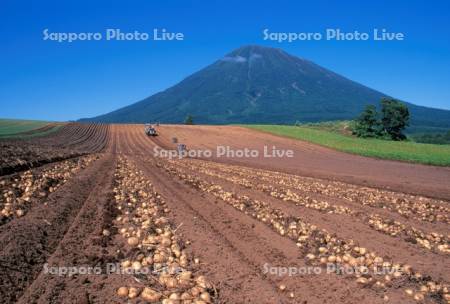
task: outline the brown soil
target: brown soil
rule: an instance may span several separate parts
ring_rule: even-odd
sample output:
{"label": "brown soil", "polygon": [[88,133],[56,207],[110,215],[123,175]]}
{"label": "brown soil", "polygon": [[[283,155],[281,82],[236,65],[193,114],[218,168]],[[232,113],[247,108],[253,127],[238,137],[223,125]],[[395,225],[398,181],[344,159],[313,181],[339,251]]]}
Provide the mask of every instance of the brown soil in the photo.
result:
{"label": "brown soil", "polygon": [[[40,203],[34,204],[25,215],[0,226],[0,303],[145,303],[141,299],[125,300],[117,296],[116,291],[120,286],[137,284],[134,276],[122,274],[56,275],[45,273],[44,266],[100,266],[121,261],[123,244],[118,241],[114,220],[117,214],[113,194],[117,156],[123,155],[138,167],[166,202],[170,212],[167,216],[182,239],[191,243],[187,248],[189,255],[200,260],[195,271],[204,275],[212,281],[217,292],[215,303],[410,303],[417,302],[403,292],[407,288],[417,289],[430,280],[444,284],[449,283],[449,254],[422,247],[399,234],[394,236],[373,229],[366,221],[367,215],[375,213],[384,219],[401,222],[408,229],[412,227],[428,234],[435,232],[448,237],[449,231],[447,221],[419,217],[419,213],[405,216],[382,205],[366,205],[364,193],[381,193],[385,200],[403,199],[410,203],[448,208],[450,169],[370,159],[346,154],[300,142],[234,127],[162,126],[158,129],[160,136],[153,138],[145,136],[142,125],[114,125],[110,126],[68,125],[51,135],[30,141],[5,142],[4,146],[23,149],[52,148],[67,151],[66,157],[80,153],[99,153],[100,158],[78,173]],[[264,202],[271,211],[301,220],[325,230],[342,240],[353,240],[360,246],[376,252],[387,261],[410,265],[424,277],[415,281],[405,278],[383,288],[358,284],[353,276],[323,273],[283,276],[265,273],[265,266],[290,267],[312,266],[305,256],[313,247],[299,248],[294,239],[279,233],[269,223],[238,209],[227,200],[216,196],[187,181],[188,175],[212,185],[217,185],[235,197],[247,196],[252,202]],[[217,163],[203,160],[177,160],[173,162],[153,157],[154,147],[173,148],[172,136],[192,149],[214,149],[217,144],[240,148],[258,148],[267,145],[294,149],[295,159],[214,159],[229,169],[240,170],[242,174],[228,173],[218,167]],[[253,185],[263,185],[269,182],[256,173],[267,174],[273,179],[271,186],[290,190],[300,196],[326,202],[332,206],[344,206],[356,214],[335,213],[283,200],[255,186],[245,186],[239,182],[246,178]],[[299,185],[305,189],[277,184],[280,174],[274,171],[290,173],[299,178]],[[306,176],[315,178],[312,182],[323,187],[332,186],[341,191],[317,193],[306,186],[310,181],[300,179]],[[424,303],[446,303],[441,293],[426,294]],[[347,192],[358,194],[360,199],[350,200],[342,195]],[[26,162],[42,164],[39,156],[33,155]],[[445,209],[431,208],[430,215],[437,215]],[[185,175],[175,175],[172,166]],[[103,229],[108,229],[112,235],[102,235]],[[11,165],[13,173],[22,168]],[[339,180],[347,183],[334,183],[330,180]],[[286,290],[280,291],[280,285],[285,285]],[[241,165],[237,169],[228,164]],[[261,169],[274,170],[270,174]],[[435,198],[430,200],[417,194]]]}
{"label": "brown soil", "polygon": [[57,131],[46,136],[27,139],[10,139],[0,140],[0,176],[40,166],[46,164],[101,151],[107,143],[108,125],[71,123],[62,127]]}
{"label": "brown soil", "polygon": [[[210,149],[215,151],[218,145],[227,146],[233,149],[255,149],[259,151],[260,158],[235,158],[223,157],[213,160],[222,162],[291,173],[300,175],[347,182],[360,185],[364,185],[404,192],[446,199],[450,199],[450,168],[430,166],[375,159],[349,154],[301,141],[277,136],[240,127],[220,126],[192,126],[164,125],[159,127],[159,135],[154,141],[163,148],[174,149],[172,138],[176,137],[180,143],[185,143],[188,149]],[[294,158],[263,158],[263,146],[274,147],[281,149],[290,149],[294,151]]]}

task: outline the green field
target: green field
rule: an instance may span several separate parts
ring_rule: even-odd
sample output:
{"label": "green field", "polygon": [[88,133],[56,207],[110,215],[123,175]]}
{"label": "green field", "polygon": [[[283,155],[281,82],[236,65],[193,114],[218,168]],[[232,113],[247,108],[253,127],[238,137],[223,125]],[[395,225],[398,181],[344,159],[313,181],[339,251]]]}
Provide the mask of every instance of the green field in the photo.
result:
{"label": "green field", "polygon": [[269,125],[241,125],[244,127],[250,128],[282,136],[306,141],[324,146],[341,151],[366,156],[384,159],[388,159],[442,166],[450,166],[450,145],[443,145],[425,144],[410,142],[400,142],[376,139],[365,139],[348,136],[333,132],[326,131],[306,126],[291,126]]}
{"label": "green field", "polygon": [[[27,120],[0,119],[0,138],[23,137],[28,137],[39,136],[47,134],[56,131],[61,125],[56,125],[49,129],[39,132],[38,129],[42,128],[51,123],[47,121]],[[28,134],[24,132],[28,132],[36,130],[36,133]]]}

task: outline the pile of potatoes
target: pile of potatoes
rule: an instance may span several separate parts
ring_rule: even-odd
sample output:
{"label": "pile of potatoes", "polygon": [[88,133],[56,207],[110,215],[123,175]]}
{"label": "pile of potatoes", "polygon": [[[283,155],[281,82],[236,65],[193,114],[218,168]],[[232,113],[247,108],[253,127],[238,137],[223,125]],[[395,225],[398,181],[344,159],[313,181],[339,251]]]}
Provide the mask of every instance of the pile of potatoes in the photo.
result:
{"label": "pile of potatoes", "polygon": [[344,198],[351,201],[355,201],[365,205],[387,209],[396,212],[405,217],[427,222],[441,222],[449,224],[450,222],[450,208],[444,206],[445,202],[424,197],[393,193],[376,189],[364,188],[363,191],[349,191]]}
{"label": "pile of potatoes", "polygon": [[[153,186],[133,164],[125,158],[120,156],[116,173],[115,200],[119,214],[115,221],[119,233],[124,242],[126,256],[121,263],[122,268],[128,270],[142,283],[137,286],[123,286],[117,289],[118,296],[130,299],[137,298],[151,303],[178,304],[204,304],[213,302],[214,286],[202,275],[195,275],[192,270],[193,263],[186,253],[185,244],[179,238],[166,216],[170,211],[162,197],[156,192]],[[199,261],[194,258],[194,263]]]}
{"label": "pile of potatoes", "polygon": [[54,192],[80,170],[84,168],[99,157],[95,155],[90,155],[75,159],[62,161],[41,170],[39,169],[30,170],[7,177],[0,180],[0,220],[4,222],[13,218],[23,216],[30,207],[30,204],[34,201],[40,201],[46,198],[50,193]]}
{"label": "pile of potatoes", "polygon": [[347,207],[331,204],[325,201],[321,201],[305,196],[301,196],[294,192],[288,189],[286,190],[274,187],[275,186],[258,183],[254,183],[245,178],[233,176],[226,176],[204,167],[196,167],[192,165],[188,168],[214,177],[220,178],[245,187],[262,191],[267,193],[276,198],[296,203],[297,205],[328,213],[345,214],[350,214],[355,213]]}
{"label": "pile of potatoes", "polygon": [[[395,237],[400,236],[409,241],[419,245],[424,248],[436,252],[445,253],[449,253],[449,240],[443,235],[434,232],[427,234],[413,227],[409,227],[397,221],[382,218],[379,214],[370,214],[367,216],[362,216],[348,207],[332,204],[328,202],[301,195],[289,189],[284,189],[261,183],[254,183],[242,177],[223,175],[209,168],[219,166],[223,172],[227,170],[220,164],[195,165],[198,163],[188,160],[182,162],[178,161],[169,161],[170,164],[175,165],[197,171],[207,175],[226,180],[239,185],[252,189],[260,190],[267,193],[273,197],[294,203],[298,206],[304,207],[330,214],[344,214],[350,216],[356,216],[361,219],[372,228],[385,234]],[[285,185],[290,184],[285,181]]]}
{"label": "pile of potatoes", "polygon": [[339,182],[324,182],[318,179],[306,177],[301,177],[289,174],[264,170],[254,169],[208,162],[201,162],[194,160],[182,160],[193,166],[208,168],[213,168],[227,174],[231,174],[237,176],[252,178],[257,178],[264,181],[294,188],[303,191],[339,198],[377,208],[384,208],[398,213],[404,216],[427,222],[439,222],[450,223],[450,209],[444,201],[419,196],[403,194],[367,187],[361,187]]}
{"label": "pile of potatoes", "polygon": [[426,233],[413,227],[407,226],[397,221],[383,219],[381,216],[375,214],[371,214],[368,221],[370,226],[376,230],[392,236],[402,236],[406,240],[410,242],[418,244],[424,248],[439,253],[450,254],[450,247],[449,249],[450,240],[445,235],[434,232]]}
{"label": "pile of potatoes", "polygon": [[[336,269],[350,269],[354,271],[345,273],[354,276],[357,283],[380,291],[403,286],[408,295],[411,290],[413,298],[420,302],[426,298],[432,299],[441,298],[450,301],[449,284],[432,281],[429,276],[425,276],[413,270],[411,266],[394,262],[383,256],[358,245],[355,241],[342,239],[297,217],[290,216],[264,202],[252,199],[247,196],[240,196],[225,190],[219,185],[213,184],[185,172],[178,166],[160,164],[159,166],[181,179],[186,183],[199,190],[210,194],[222,200],[237,209],[267,224],[280,235],[291,238],[303,252],[305,259],[308,264],[326,267],[330,264],[334,264]],[[434,287],[425,289],[424,285],[431,285]]]}

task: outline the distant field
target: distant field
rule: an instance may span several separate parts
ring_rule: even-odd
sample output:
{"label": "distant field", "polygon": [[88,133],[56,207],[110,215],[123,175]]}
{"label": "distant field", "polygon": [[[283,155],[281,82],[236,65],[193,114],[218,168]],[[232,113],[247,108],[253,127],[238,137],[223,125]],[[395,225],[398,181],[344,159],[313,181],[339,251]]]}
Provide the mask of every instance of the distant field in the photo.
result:
{"label": "distant field", "polygon": [[46,121],[28,120],[18,120],[4,119],[0,119],[0,138],[21,137],[31,137],[44,135],[55,131],[62,125],[60,124]]}
{"label": "distant field", "polygon": [[269,125],[244,125],[242,126],[254,129],[292,138],[310,142],[345,152],[383,159],[389,159],[443,166],[450,166],[450,146],[444,145],[425,144],[410,142],[399,142],[375,139],[364,139],[347,136],[334,132],[326,131],[306,126],[291,126]]}

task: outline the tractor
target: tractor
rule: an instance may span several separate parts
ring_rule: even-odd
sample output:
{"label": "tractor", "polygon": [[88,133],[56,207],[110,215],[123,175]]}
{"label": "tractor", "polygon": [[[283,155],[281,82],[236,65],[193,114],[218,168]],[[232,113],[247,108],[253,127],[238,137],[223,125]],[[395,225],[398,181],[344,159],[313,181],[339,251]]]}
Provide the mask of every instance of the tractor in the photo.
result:
{"label": "tractor", "polygon": [[158,135],[156,129],[150,124],[146,124],[145,127],[145,134],[148,136],[156,136]]}

